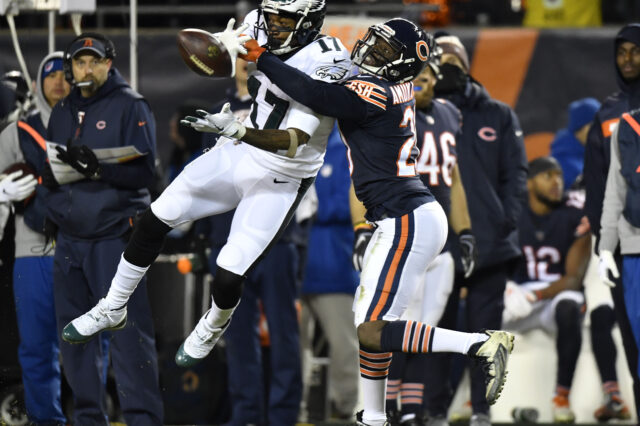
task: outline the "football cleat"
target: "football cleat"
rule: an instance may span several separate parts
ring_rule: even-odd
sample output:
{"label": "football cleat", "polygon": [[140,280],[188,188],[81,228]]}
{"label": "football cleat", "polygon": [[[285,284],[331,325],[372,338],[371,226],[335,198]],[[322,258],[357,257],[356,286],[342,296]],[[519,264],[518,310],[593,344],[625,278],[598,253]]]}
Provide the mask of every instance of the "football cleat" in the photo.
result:
{"label": "football cleat", "polygon": [[[356,419],[355,426],[373,426],[373,425],[369,423],[365,423],[363,420],[363,410],[362,410],[356,413]],[[389,422],[388,421],[384,421],[384,423],[380,426],[390,426]]]}
{"label": "football cleat", "polygon": [[598,422],[606,422],[612,419],[629,420],[631,416],[629,409],[617,393],[610,393],[605,396],[605,403],[594,412],[594,416]]}
{"label": "football cleat", "polygon": [[189,367],[196,364],[206,357],[211,351],[230,324],[231,319],[221,327],[217,328],[213,328],[207,323],[206,318],[210,311],[210,309],[199,321],[195,328],[185,340],[178,350],[175,357],[175,361],[178,366],[185,367]]}
{"label": "football cleat", "polygon": [[489,415],[487,414],[482,413],[478,413],[472,415],[469,422],[469,426],[491,426],[491,420]]}
{"label": "football cleat", "polygon": [[490,337],[483,342],[479,342],[472,345],[469,350],[468,355],[475,359],[479,363],[485,374],[486,392],[485,396],[488,404],[493,405],[500,395],[506,381],[508,356],[512,352],[514,344],[514,335],[504,331],[492,331],[488,330],[484,332]]}
{"label": "football cleat", "polygon": [[105,298],[99,300],[97,305],[88,312],[81,316],[73,320],[65,326],[62,332],[62,336],[63,340],[69,343],[76,344],[87,342],[97,334],[103,331],[111,331],[121,329],[125,327],[127,319],[127,314],[126,305],[117,310],[110,310],[107,305]]}
{"label": "football cleat", "polygon": [[473,414],[472,409],[472,404],[470,400],[468,400],[457,410],[452,412],[450,416],[450,422],[468,422]]}
{"label": "football cleat", "polygon": [[570,406],[569,401],[567,396],[563,395],[556,395],[552,401],[552,414],[554,421],[554,423],[571,424],[575,423],[575,415]]}
{"label": "football cleat", "polygon": [[424,423],[425,426],[449,426],[449,423],[444,415],[436,415],[434,416],[429,416]]}

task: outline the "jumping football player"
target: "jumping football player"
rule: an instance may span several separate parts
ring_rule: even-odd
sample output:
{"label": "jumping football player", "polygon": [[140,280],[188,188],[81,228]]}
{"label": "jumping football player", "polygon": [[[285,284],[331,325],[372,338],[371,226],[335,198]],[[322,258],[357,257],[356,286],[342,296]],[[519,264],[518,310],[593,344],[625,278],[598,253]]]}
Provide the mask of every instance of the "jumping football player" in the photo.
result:
{"label": "jumping football player", "polygon": [[362,204],[353,206],[353,217],[363,216],[376,227],[364,257],[360,284],[355,294],[354,311],[360,347],[361,383],[364,395],[364,411],[358,414],[358,424],[380,426],[387,421],[385,410],[385,389],[392,352],[397,351],[415,353],[438,352],[455,352],[467,354],[482,364],[487,374],[486,397],[491,404],[495,402],[505,382],[507,357],[513,346],[513,335],[503,331],[489,331],[485,333],[464,333],[439,328],[420,322],[399,320],[422,279],[427,268],[443,248],[447,235],[447,223],[445,213],[416,173],[415,101],[412,81],[428,63],[433,45],[433,38],[408,20],[397,18],[370,27],[364,39],[358,41],[352,50],[351,59],[361,72],[340,85],[318,82],[285,63],[252,40],[245,43],[248,53],[242,58],[257,62],[257,68],[294,99],[321,114],[336,117],[347,149],[355,194]]}
{"label": "jumping football player", "polygon": [[[219,114],[201,113],[203,118],[187,117],[183,123],[201,131],[214,132],[222,135],[216,146],[188,165],[143,215],[127,245],[108,293],[93,309],[69,323],[63,331],[63,339],[73,343],[84,342],[103,330],[114,330],[126,326],[126,302],[161,249],[166,234],[173,228],[187,222],[236,209],[227,243],[222,249],[217,259],[218,267],[212,287],[212,306],[178,350],[175,361],[182,366],[192,365],[207,356],[228,326],[242,293],[243,283],[248,270],[261,259],[286,226],[322,164],[328,136],[332,129],[335,119],[317,114],[286,95],[263,72],[255,72],[249,77],[248,87],[254,101],[249,115],[241,124],[226,105]],[[226,40],[226,45],[234,61],[238,51],[244,51],[237,36],[248,28],[261,45],[287,63],[314,79],[333,82],[346,78],[350,67],[349,53],[337,38],[319,35],[327,7],[324,0],[263,0],[259,8],[247,14],[244,25],[233,31],[233,21],[219,37]]]}

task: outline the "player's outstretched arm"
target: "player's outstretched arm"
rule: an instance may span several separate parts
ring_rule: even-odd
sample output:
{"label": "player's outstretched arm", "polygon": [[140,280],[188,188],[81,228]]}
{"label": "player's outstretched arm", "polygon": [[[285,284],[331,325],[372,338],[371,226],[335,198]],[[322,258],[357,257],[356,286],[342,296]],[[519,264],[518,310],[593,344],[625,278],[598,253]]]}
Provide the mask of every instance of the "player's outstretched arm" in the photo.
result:
{"label": "player's outstretched arm", "polygon": [[315,80],[306,74],[284,63],[277,56],[265,51],[259,58],[257,64],[258,70],[264,72],[267,77],[283,91],[293,99],[320,114],[332,117],[350,120],[359,121],[366,117],[367,111],[366,104],[354,92],[342,85],[323,82]]}

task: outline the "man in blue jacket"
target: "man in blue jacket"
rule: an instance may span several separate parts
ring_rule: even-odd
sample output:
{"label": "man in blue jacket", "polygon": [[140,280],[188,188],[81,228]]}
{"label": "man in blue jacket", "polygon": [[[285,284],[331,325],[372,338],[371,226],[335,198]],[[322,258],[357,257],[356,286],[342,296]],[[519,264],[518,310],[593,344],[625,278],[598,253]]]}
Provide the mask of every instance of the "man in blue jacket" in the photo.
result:
{"label": "man in blue jacket", "polygon": [[[610,142],[613,131],[622,114],[640,107],[640,23],[625,25],[618,33],[614,41],[614,60],[616,81],[620,90],[609,96],[603,103],[596,115],[592,126],[587,137],[584,160],[584,179],[586,187],[585,213],[591,225],[591,229],[596,237],[596,248],[600,237],[601,220],[606,182],[610,163]],[[613,278],[617,285],[610,290],[614,303],[616,320],[619,324],[628,365],[634,380],[634,393],[636,409],[640,418],[640,380],[637,375],[638,367],[638,351],[626,310],[622,284],[618,278]],[[623,260],[615,247],[613,251],[619,271]],[[609,321],[611,328],[614,321]]]}
{"label": "man in blue jacket", "polygon": [[[498,329],[501,325],[503,305],[503,295],[511,265],[520,255],[516,226],[526,195],[527,163],[522,134],[518,120],[512,109],[504,103],[491,98],[484,88],[469,75],[469,60],[465,48],[456,36],[444,35],[435,39],[443,51],[440,70],[442,77],[435,86],[436,95],[451,101],[462,113],[462,134],[456,145],[459,166],[477,246],[478,258],[472,275],[465,279],[462,269],[460,245],[454,240],[451,249],[456,261],[456,287],[451,296],[456,297],[460,287],[466,287],[468,291],[466,301],[467,331],[473,332],[485,329]],[[489,424],[489,407],[485,398],[482,372],[475,368],[472,372],[472,403],[473,407],[472,426]],[[448,322],[454,316],[447,312],[453,307],[451,302],[438,326],[445,327],[456,327]]]}
{"label": "man in blue jacket", "polygon": [[[81,180],[53,187],[46,198],[48,216],[58,227],[56,251],[54,258],[54,292],[58,331],[69,321],[90,309],[107,290],[136,215],[147,207],[150,201],[147,187],[152,183],[156,147],[154,118],[147,103],[141,95],[132,90],[111,63],[116,53],[112,42],[98,34],[86,34],[74,39],[66,50],[64,58],[65,77],[73,86],[71,93],[54,107],[49,121],[48,140],[60,144],[58,158],[82,174]],[[161,425],[163,416],[162,400],[159,389],[153,326],[145,285],[140,285],[129,300],[130,318],[124,330],[113,335],[111,342],[111,357],[125,422],[131,425]],[[80,345],[60,344],[66,376],[74,395],[74,425],[107,425],[101,362],[100,339]],[[115,148],[132,145],[145,155],[131,161],[117,164],[99,163],[93,150],[100,148]]]}

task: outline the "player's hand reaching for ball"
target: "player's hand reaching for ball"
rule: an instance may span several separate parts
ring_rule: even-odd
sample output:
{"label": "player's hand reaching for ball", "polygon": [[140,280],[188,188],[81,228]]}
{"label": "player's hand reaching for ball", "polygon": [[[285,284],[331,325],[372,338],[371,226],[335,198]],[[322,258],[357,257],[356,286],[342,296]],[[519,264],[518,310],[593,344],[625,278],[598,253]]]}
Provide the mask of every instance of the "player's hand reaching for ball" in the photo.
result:
{"label": "player's hand reaching for ball", "polygon": [[245,23],[241,24],[238,28],[234,30],[235,19],[231,18],[228,22],[226,29],[222,32],[212,34],[214,35],[226,48],[231,58],[232,70],[231,77],[235,76],[235,63],[239,54],[246,54],[248,50],[242,45],[247,41],[251,39],[251,37],[242,33],[248,29],[249,24]]}
{"label": "player's hand reaching for ball", "polygon": [[225,103],[219,113],[211,114],[203,110],[196,111],[201,117],[187,116],[179,122],[200,132],[210,132],[237,139],[241,139],[246,132],[246,128],[231,111],[229,103]]}

